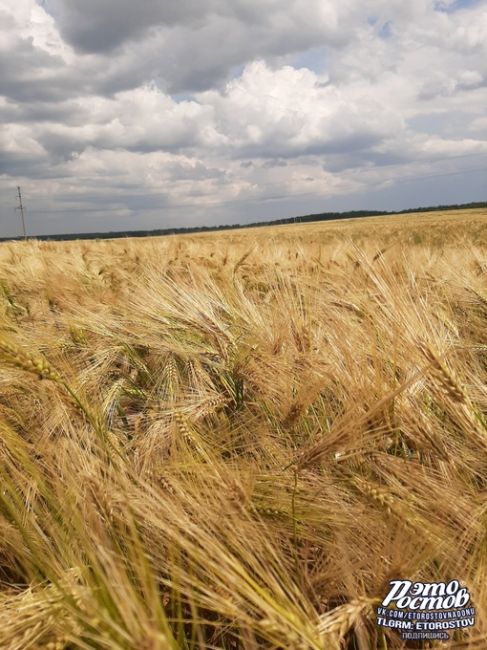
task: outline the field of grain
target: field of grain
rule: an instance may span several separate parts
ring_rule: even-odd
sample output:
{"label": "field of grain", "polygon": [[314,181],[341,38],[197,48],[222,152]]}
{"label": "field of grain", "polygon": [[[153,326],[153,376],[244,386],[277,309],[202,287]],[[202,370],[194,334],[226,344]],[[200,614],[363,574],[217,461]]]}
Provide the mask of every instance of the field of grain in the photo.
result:
{"label": "field of grain", "polygon": [[[8,650],[48,649],[164,650],[168,649],[283,650],[394,649],[410,647],[487,648],[487,211],[477,210],[271,227],[176,237],[59,243],[31,241],[0,244],[0,648]],[[449,643],[405,644],[396,633],[376,626],[374,612],[395,577],[431,583],[456,579],[467,585],[477,612],[475,627],[452,634]]]}

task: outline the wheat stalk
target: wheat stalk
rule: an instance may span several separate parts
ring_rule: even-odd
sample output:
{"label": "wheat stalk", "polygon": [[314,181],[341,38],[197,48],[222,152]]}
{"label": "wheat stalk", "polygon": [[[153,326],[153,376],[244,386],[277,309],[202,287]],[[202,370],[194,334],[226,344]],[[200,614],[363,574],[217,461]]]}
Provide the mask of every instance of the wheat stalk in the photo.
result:
{"label": "wheat stalk", "polygon": [[318,631],[321,636],[330,641],[332,640],[336,643],[344,639],[346,635],[355,624],[365,615],[370,615],[373,606],[381,602],[380,598],[361,597],[338,607],[331,611],[321,616],[318,625]]}

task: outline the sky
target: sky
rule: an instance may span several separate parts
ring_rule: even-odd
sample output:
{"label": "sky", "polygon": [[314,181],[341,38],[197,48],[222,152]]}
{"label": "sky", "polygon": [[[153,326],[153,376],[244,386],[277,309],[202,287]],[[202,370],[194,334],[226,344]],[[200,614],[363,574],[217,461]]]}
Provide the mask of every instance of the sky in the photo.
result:
{"label": "sky", "polygon": [[0,237],[20,234],[15,188],[21,185],[29,235],[246,223],[326,211],[361,209],[394,210],[419,206],[487,200],[487,0],[188,0],[0,0]]}

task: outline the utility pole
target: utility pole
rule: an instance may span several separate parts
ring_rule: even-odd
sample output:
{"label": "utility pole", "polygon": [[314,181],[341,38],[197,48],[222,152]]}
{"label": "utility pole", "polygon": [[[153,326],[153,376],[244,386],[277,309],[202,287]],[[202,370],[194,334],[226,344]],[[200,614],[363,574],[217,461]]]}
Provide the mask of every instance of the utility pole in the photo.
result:
{"label": "utility pole", "polygon": [[27,238],[26,231],[24,215],[24,209],[22,201],[21,190],[20,186],[18,186],[17,189],[18,193],[19,205],[15,209],[20,211],[21,217],[22,226],[23,234],[23,238],[25,239]]}

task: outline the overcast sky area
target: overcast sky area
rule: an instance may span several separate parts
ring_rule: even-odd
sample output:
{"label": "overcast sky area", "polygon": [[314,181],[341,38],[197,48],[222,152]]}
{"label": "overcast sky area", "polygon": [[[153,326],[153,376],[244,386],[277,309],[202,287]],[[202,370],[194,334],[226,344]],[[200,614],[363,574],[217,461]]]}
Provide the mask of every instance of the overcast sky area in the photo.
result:
{"label": "overcast sky area", "polygon": [[19,215],[15,212],[17,184],[23,188],[29,234],[45,234],[243,223],[332,210],[387,209],[487,200],[487,0],[128,0],[0,0],[0,236],[19,235]]}

